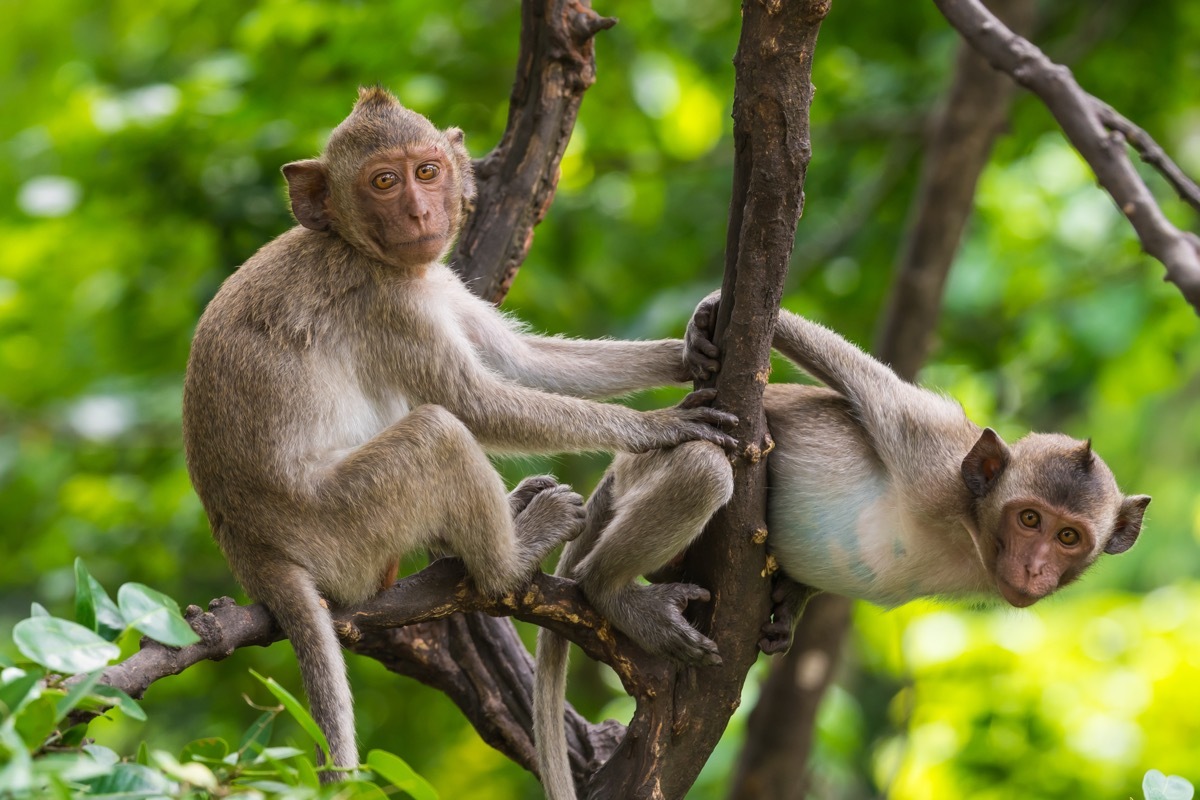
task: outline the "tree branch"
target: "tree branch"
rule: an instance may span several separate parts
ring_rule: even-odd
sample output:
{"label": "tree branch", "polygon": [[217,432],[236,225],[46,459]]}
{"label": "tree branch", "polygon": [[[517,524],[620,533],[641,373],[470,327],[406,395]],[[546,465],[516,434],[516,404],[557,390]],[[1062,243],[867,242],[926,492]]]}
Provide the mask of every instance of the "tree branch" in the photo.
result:
{"label": "tree branch", "polygon": [[[440,559],[422,571],[401,580],[359,607],[333,610],[334,619],[343,644],[352,651],[375,658],[394,671],[413,677],[445,692],[464,712],[488,742],[527,768],[534,769],[532,742],[529,736],[533,662],[509,621],[489,618],[511,616],[552,629],[579,645],[589,656],[612,666],[631,695],[641,695],[661,689],[645,677],[661,674],[666,665],[646,655],[592,609],[572,581],[538,573],[526,590],[494,599],[475,591],[458,559]],[[206,612],[192,604],[184,614],[202,641],[179,649],[144,638],[140,652],[106,670],[101,681],[139,698],[154,681],[180,672],[203,660],[221,660],[243,646],[266,646],[284,637],[264,605],[238,606],[230,597],[213,600]],[[577,757],[596,767],[612,750],[624,727],[612,721],[593,726],[572,711],[571,737]]]}
{"label": "tree branch", "polygon": [[[953,81],[929,130],[908,233],[898,256],[894,282],[874,351],[904,379],[913,380],[929,353],[942,304],[944,286],[969,219],[977,182],[1009,115],[1016,86],[1005,75],[994,70],[968,46],[959,49]],[[792,649],[774,662],[748,723],[746,740],[729,797],[733,800],[769,797],[781,800],[799,800],[811,794],[809,763],[820,702],[834,678],[851,620],[851,601],[843,596],[822,594],[810,600],[797,626]],[[997,0],[992,5],[1014,28],[1024,31],[1033,28],[1033,0]]]}
{"label": "tree branch", "polygon": [[507,293],[531,245],[534,227],[543,219],[555,194],[561,159],[569,141],[584,92],[595,82],[594,35],[617,24],[615,19],[602,17],[591,8],[589,0],[523,0],[520,47],[505,134],[492,152],[474,164],[479,191],[474,205],[487,213],[470,214],[450,261],[477,294],[498,304]]}
{"label": "tree branch", "polygon": [[1057,120],[1067,137],[1092,168],[1100,183],[1133,226],[1146,251],[1166,267],[1166,279],[1175,284],[1188,302],[1200,313],[1200,236],[1177,229],[1165,216],[1130,160],[1125,144],[1126,135],[1112,135],[1106,127],[1104,105],[1080,87],[1067,67],[1054,63],[1036,46],[1007,28],[977,0],[934,0],[941,12],[971,46],[987,59],[992,66],[1008,74],[1039,97]]}
{"label": "tree branch", "polygon": [[738,439],[747,447],[735,463],[735,495],[684,559],[683,578],[710,589],[713,599],[694,622],[718,643],[723,661],[718,667],[691,668],[671,673],[667,690],[639,697],[636,711],[619,749],[593,777],[588,787],[593,798],[676,798],[685,796],[739,704],[745,676],[757,657],[758,632],[770,609],[765,552],[765,455],[770,446],[761,403],[770,370],[771,339],[803,201],[803,185],[810,154],[809,121],[812,58],[820,25],[830,6],[823,0],[743,0],[742,30],[735,62],[734,136],[735,162],[726,255],[726,270],[717,328],[723,366],[717,380],[719,406],[739,415]]}

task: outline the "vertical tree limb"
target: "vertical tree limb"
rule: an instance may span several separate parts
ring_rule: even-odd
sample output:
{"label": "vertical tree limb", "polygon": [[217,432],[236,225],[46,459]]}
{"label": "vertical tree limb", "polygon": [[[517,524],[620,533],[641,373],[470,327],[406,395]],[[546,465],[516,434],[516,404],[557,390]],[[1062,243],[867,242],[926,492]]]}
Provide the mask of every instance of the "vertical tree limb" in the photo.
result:
{"label": "vertical tree limb", "polygon": [[671,676],[668,690],[637,698],[638,706],[624,741],[589,784],[591,798],[678,798],[686,794],[739,704],[744,680],[757,655],[758,630],[770,607],[765,556],[765,451],[770,447],[761,402],[769,374],[771,339],[803,200],[803,184],[810,153],[809,122],[812,59],[820,24],[829,9],[828,0],[743,0],[742,30],[735,62],[734,136],[735,162],[722,298],[716,335],[723,352],[723,367],[717,382],[719,405],[739,415],[738,437],[746,449],[735,462],[735,496],[688,555],[684,567],[685,578],[708,588],[714,597],[697,622],[719,645],[724,663],[720,666],[688,669]]}
{"label": "vertical tree limb", "polygon": [[[953,82],[928,134],[925,155],[908,234],[898,258],[896,274],[875,350],[877,357],[891,364],[901,377],[912,381],[930,351],[946,280],[972,209],[977,181],[1009,114],[1016,86],[965,45],[958,54]],[[850,620],[850,600],[836,595],[819,595],[811,600],[799,622],[791,651],[775,661],[748,724],[747,737],[730,794],[735,800],[768,797],[778,800],[799,800],[809,795],[809,760],[814,742],[816,717],[822,697],[833,681]],[[1032,0],[996,0],[992,6],[1019,31],[1031,29],[1034,12]]]}
{"label": "vertical tree limb", "polygon": [[554,196],[562,157],[573,131],[583,94],[595,82],[594,35],[616,24],[616,19],[601,17],[590,6],[590,0],[523,0],[517,73],[512,90],[505,134],[494,150],[475,164],[478,193],[474,206],[486,212],[470,214],[450,261],[478,296],[499,303],[506,294],[531,245],[534,227],[542,220]]}

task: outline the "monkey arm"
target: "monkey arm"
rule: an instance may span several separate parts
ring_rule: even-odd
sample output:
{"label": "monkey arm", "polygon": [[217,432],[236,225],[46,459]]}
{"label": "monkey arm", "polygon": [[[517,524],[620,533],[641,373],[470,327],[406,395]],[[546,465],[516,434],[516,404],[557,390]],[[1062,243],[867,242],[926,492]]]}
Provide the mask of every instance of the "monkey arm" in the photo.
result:
{"label": "monkey arm", "polygon": [[495,365],[506,375],[521,384],[557,393],[587,398],[602,398],[665,385],[682,385],[684,378],[683,341],[670,339],[649,341],[581,340],[531,335],[518,336],[517,348],[498,356],[506,362]]}
{"label": "monkey arm", "polygon": [[473,346],[489,367],[518,384],[564,395],[597,399],[665,385],[682,385],[688,378],[683,359],[683,341],[675,339],[646,341],[584,340],[529,334],[520,322],[477,298],[460,293],[457,298],[458,318]]}

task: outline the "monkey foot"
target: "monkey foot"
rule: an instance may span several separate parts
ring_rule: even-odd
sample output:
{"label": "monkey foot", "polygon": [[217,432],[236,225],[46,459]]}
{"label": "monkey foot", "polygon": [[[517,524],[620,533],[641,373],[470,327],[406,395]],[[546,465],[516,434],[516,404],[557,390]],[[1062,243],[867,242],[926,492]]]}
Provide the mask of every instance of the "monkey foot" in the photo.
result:
{"label": "monkey foot", "polygon": [[762,636],[757,644],[761,652],[772,655],[786,653],[792,646],[794,632],[798,619],[809,599],[818,591],[781,576],[777,581],[772,594],[773,607],[771,620],[763,624],[761,629]]}
{"label": "monkey foot", "polygon": [[[531,570],[536,568],[550,551],[559,543],[575,538],[581,532],[585,517],[584,502],[582,497],[569,486],[555,483],[547,488],[543,488],[533,494],[515,519],[516,534],[530,563]],[[523,491],[527,482],[547,480],[543,477],[528,479],[514,490],[513,495]]]}
{"label": "monkey foot", "polygon": [[508,498],[512,515],[514,519],[526,509],[532,499],[538,494],[559,485],[557,479],[550,475],[527,476],[509,493]]}
{"label": "monkey foot", "polygon": [[690,601],[709,601],[710,595],[706,589],[690,584],[672,583],[668,584],[633,585],[609,598],[593,603],[618,628],[648,652],[685,665],[713,666],[722,663],[716,644],[696,630],[682,615]]}

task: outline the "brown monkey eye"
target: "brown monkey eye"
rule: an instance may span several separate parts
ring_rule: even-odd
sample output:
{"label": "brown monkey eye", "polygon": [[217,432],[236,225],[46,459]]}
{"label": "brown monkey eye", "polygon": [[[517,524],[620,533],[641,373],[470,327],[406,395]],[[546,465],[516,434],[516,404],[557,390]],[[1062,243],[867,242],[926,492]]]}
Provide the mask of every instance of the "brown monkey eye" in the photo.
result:
{"label": "brown monkey eye", "polygon": [[384,172],[373,177],[371,182],[374,187],[381,190],[385,190],[390,188],[395,185],[398,180],[398,176],[392,172]]}
{"label": "brown monkey eye", "polygon": [[439,174],[440,170],[437,164],[427,163],[421,165],[416,168],[415,173],[416,177],[423,181],[429,181],[435,178]]}
{"label": "brown monkey eye", "polygon": [[1058,532],[1057,537],[1058,541],[1065,546],[1072,547],[1078,544],[1080,540],[1080,535],[1076,530],[1069,528],[1064,528]]}
{"label": "brown monkey eye", "polygon": [[1040,522],[1040,515],[1035,511],[1031,509],[1025,509],[1020,514],[1020,520],[1022,525],[1029,528],[1036,528]]}

